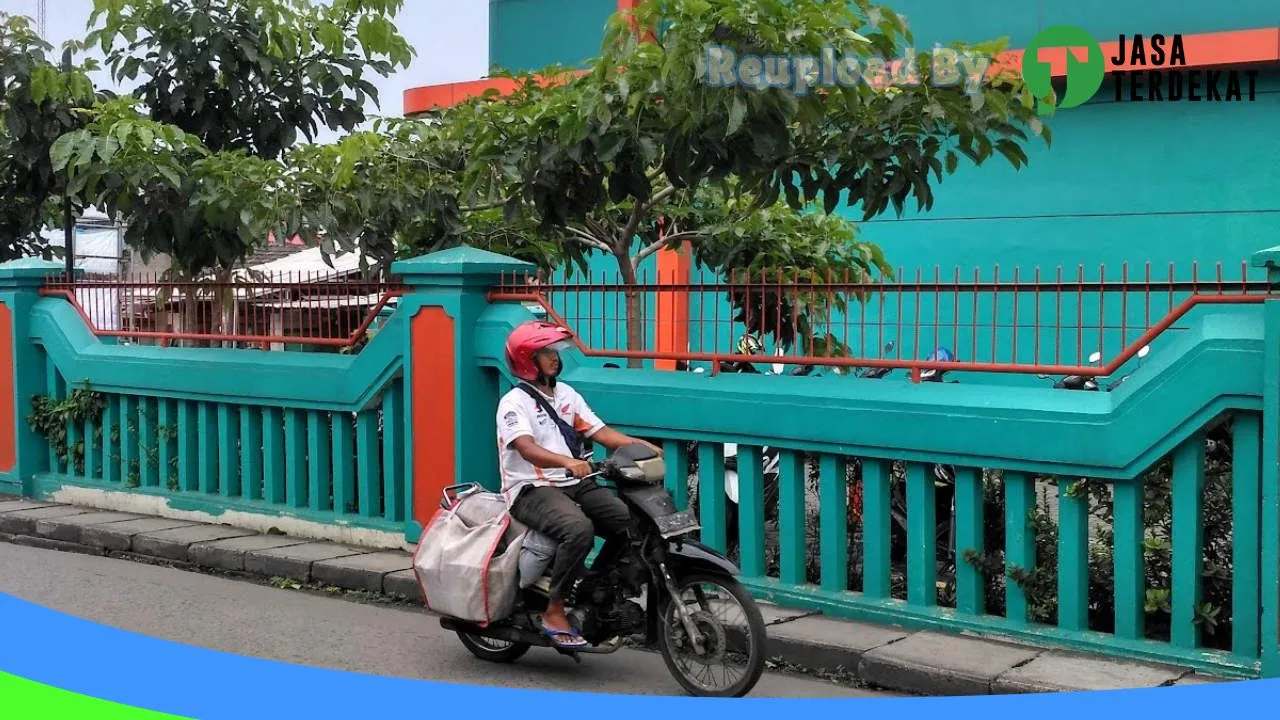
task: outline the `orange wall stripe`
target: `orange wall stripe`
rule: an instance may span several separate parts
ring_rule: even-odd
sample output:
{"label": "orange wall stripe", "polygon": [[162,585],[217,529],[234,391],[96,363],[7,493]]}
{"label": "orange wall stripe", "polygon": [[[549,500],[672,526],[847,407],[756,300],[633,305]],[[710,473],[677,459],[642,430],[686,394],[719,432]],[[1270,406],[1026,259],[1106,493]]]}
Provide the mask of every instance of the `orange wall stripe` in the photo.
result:
{"label": "orange wall stripe", "polygon": [[[1182,35],[1188,65],[1179,67],[1189,69],[1272,63],[1280,63],[1280,27],[1259,29]],[[487,89],[494,89],[505,95],[516,87],[515,82],[505,78],[495,78],[412,88],[404,92],[404,114],[412,115],[443,107],[448,107],[484,93]],[[989,75],[1005,70],[1020,71],[1024,50],[1011,50],[1002,53],[997,63],[989,71]],[[1112,41],[1100,43],[1108,63],[1108,70],[1125,68],[1111,64],[1110,59],[1117,51],[1118,42]],[[1065,76],[1065,53],[1050,59],[1053,75]],[[635,6],[637,0],[619,0],[619,10]],[[581,76],[588,71],[574,71],[573,76]],[[1166,58],[1168,46],[1166,37]]]}
{"label": "orange wall stripe", "polygon": [[456,361],[454,321],[441,307],[423,307],[410,320],[411,406],[414,451],[413,456],[413,491],[412,518],[425,527],[435,512],[444,489],[455,484],[456,434],[456,382],[455,365]]}
{"label": "orange wall stripe", "polygon": [[[405,115],[412,115],[453,106],[471,98],[478,97],[490,90],[495,90],[501,95],[507,95],[517,89],[518,82],[509,78],[487,78],[477,80],[418,87],[406,90],[403,97]],[[587,70],[579,70],[568,73],[572,77],[577,77],[587,74]],[[542,83],[556,81],[539,75],[537,79]]]}
{"label": "orange wall stripe", "polygon": [[15,342],[12,311],[7,304],[0,303],[0,472],[12,472],[16,465],[17,423],[15,393],[16,388],[15,373]]}

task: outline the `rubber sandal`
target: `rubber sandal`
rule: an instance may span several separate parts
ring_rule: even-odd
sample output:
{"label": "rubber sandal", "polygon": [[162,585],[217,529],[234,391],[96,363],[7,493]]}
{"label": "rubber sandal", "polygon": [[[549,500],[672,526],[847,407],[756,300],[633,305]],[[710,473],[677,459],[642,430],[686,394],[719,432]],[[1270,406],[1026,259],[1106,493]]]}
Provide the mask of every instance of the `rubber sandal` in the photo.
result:
{"label": "rubber sandal", "polygon": [[[548,628],[544,625],[542,628],[542,633],[551,640],[552,645],[560,649],[574,649],[586,647],[590,644],[581,638],[576,631],[565,631],[555,630]],[[570,638],[571,640],[567,642],[558,640],[558,638]]]}

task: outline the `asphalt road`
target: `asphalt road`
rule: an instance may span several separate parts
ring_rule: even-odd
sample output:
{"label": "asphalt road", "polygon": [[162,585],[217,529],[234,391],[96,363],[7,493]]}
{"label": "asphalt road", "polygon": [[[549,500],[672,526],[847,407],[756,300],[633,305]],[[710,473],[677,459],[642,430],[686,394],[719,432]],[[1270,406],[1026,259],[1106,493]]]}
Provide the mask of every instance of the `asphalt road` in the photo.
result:
{"label": "asphalt road", "polygon": [[[65,613],[129,631],[231,653],[339,670],[478,685],[627,694],[682,695],[658,654],[626,649],[609,656],[584,656],[581,666],[548,650],[534,649],[515,664],[498,666],[475,659],[435,618],[410,608],[366,604],[199,573],[120,560],[0,543],[0,591]],[[890,694],[853,689],[798,675],[767,672],[751,695],[761,697],[886,697]]]}

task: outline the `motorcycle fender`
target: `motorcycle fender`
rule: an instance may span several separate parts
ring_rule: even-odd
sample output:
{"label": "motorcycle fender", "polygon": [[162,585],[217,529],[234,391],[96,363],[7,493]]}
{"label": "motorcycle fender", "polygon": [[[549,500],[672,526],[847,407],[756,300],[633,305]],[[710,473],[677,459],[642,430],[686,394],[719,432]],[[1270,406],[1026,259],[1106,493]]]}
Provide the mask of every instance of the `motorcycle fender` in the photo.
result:
{"label": "motorcycle fender", "polygon": [[722,554],[701,542],[689,539],[673,539],[668,546],[669,566],[675,576],[699,572],[721,573],[736,577],[741,574],[740,568]]}

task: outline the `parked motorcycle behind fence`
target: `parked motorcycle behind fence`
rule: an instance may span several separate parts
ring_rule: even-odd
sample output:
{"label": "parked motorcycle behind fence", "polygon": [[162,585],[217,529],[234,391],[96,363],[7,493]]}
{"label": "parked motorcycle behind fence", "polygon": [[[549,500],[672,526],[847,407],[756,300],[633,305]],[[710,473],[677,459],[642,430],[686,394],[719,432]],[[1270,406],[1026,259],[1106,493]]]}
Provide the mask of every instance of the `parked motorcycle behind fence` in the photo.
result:
{"label": "parked motorcycle behind fence", "polygon": [[[935,540],[945,565],[953,564],[955,551],[954,516],[955,472],[953,465],[935,463],[932,468],[935,485]],[[738,444],[726,442],[723,447],[726,505],[726,533],[731,545],[739,536],[739,479]],[[776,449],[764,445],[761,449],[764,513],[766,522],[776,520],[778,512],[780,456]],[[892,556],[900,560],[905,557],[907,537],[907,504],[905,483],[897,483],[893,487],[890,498],[890,512],[893,525],[891,538]],[[760,372],[750,361],[724,361],[719,364],[720,373],[780,375],[786,366],[775,362],[771,371]],[[862,515],[861,460],[855,457],[852,461],[857,479],[848,490],[854,517],[861,522]],[[764,355],[764,345],[752,334],[745,334],[738,340],[737,349],[739,355]],[[894,371],[886,367],[859,367],[852,370],[853,377],[865,379],[882,379]],[[925,359],[930,362],[954,362],[954,354],[946,347],[938,347]],[[945,382],[946,370],[924,369],[919,373],[922,382]],[[788,374],[794,376],[821,377],[813,365],[798,366]],[[884,346],[882,355],[887,356],[896,346],[891,340]],[[690,454],[696,449],[696,444],[690,443]],[[697,367],[693,372],[700,374],[706,371]]]}

